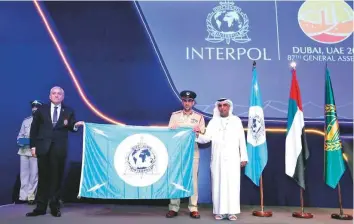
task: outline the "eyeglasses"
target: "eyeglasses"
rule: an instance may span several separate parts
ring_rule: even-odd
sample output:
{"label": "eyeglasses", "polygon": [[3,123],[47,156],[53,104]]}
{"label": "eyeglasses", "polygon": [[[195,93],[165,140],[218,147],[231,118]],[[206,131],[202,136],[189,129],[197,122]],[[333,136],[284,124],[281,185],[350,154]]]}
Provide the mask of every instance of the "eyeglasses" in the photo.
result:
{"label": "eyeglasses", "polygon": [[227,103],[223,104],[218,104],[218,107],[225,107],[229,106],[229,104],[225,104]]}

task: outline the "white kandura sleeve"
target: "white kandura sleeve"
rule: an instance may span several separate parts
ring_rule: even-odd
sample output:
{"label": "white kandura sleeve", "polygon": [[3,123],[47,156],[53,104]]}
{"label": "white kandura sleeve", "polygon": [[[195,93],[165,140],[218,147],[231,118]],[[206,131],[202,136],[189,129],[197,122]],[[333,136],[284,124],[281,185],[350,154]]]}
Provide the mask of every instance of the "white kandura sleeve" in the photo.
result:
{"label": "white kandura sleeve", "polygon": [[215,123],[213,119],[212,118],[207,126],[206,130],[204,134],[199,134],[197,138],[196,137],[196,142],[200,143],[201,144],[205,144],[210,142],[211,141],[212,141],[213,134],[215,131]]}
{"label": "white kandura sleeve", "polygon": [[238,129],[239,135],[238,133],[239,139],[239,145],[240,155],[241,161],[248,161],[247,147],[246,144],[245,132],[243,127],[242,122],[240,119],[238,122]]}

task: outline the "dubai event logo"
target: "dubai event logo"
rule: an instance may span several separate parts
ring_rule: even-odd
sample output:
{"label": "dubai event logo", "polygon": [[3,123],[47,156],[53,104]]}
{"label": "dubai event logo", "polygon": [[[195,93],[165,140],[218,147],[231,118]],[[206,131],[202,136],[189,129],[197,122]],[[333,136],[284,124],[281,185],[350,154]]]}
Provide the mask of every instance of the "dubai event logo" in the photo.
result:
{"label": "dubai event logo", "polygon": [[344,0],[326,1],[308,0],[303,3],[298,12],[298,21],[301,28],[304,33],[313,40],[314,40],[320,43],[331,44],[342,42],[346,39],[352,34],[353,30],[353,10]]}

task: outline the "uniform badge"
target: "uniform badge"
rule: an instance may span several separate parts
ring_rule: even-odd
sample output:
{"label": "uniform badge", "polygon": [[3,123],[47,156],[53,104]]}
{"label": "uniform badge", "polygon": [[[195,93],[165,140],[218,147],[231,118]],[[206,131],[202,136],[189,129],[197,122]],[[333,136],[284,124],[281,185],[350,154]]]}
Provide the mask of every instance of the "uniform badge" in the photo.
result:
{"label": "uniform badge", "polygon": [[190,122],[194,123],[198,123],[198,120],[194,118],[190,120],[192,121]]}
{"label": "uniform badge", "polygon": [[64,121],[64,122],[65,127],[68,123],[68,120],[66,118]]}

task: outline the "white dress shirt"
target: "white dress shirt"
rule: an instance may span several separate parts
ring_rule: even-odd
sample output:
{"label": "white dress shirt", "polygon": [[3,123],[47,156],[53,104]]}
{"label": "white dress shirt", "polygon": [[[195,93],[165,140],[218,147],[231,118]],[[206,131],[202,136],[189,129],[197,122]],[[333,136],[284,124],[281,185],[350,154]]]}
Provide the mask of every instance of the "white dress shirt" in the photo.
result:
{"label": "white dress shirt", "polygon": [[53,121],[54,110],[55,108],[53,107],[57,106],[57,120],[58,122],[61,110],[61,104],[57,105],[56,105],[52,103],[51,104],[51,118],[53,123],[54,119]]}
{"label": "white dress shirt", "polygon": [[[51,118],[53,123],[54,108],[55,109],[54,107],[57,106],[57,117],[58,115],[57,119],[57,123],[58,121],[60,116],[61,110],[61,104],[57,105],[56,105],[52,103],[51,104]],[[77,125],[76,127],[75,125],[73,128],[74,131],[77,131],[78,129]]]}

